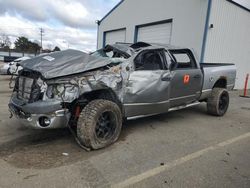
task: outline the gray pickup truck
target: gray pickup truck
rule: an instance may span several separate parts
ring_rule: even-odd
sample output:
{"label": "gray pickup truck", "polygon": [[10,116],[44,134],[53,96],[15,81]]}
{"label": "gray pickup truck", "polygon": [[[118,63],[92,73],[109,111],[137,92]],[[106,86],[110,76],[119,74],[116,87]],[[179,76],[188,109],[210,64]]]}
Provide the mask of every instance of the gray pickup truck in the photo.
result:
{"label": "gray pickup truck", "polygon": [[107,46],[91,54],[87,54],[76,50],[68,50],[40,56],[20,63],[23,68],[16,80],[12,96],[9,103],[10,112],[18,118],[24,121],[25,125],[40,129],[49,129],[69,127],[79,144],[86,149],[99,149],[114,143],[119,137],[124,119],[129,119],[155,115],[196,105],[206,101],[208,113],[217,116],[223,116],[227,111],[229,104],[229,96],[228,91],[234,88],[236,73],[236,67],[232,64],[199,64],[192,50],[185,48],[179,48],[167,45],[138,42],[134,44],[125,44],[119,43]]}

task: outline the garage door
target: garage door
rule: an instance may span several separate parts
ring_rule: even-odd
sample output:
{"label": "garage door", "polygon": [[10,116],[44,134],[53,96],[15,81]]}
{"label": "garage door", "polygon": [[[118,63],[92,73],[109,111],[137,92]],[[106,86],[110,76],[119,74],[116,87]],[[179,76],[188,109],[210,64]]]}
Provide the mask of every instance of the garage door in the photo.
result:
{"label": "garage door", "polygon": [[171,39],[172,27],[172,22],[167,22],[169,23],[151,24],[152,25],[138,26],[137,29],[137,41],[139,41],[151,43],[157,43],[170,44]]}
{"label": "garage door", "polygon": [[117,42],[125,42],[126,40],[126,29],[122,29],[118,30],[105,32],[104,39],[104,46],[108,44],[113,44]]}

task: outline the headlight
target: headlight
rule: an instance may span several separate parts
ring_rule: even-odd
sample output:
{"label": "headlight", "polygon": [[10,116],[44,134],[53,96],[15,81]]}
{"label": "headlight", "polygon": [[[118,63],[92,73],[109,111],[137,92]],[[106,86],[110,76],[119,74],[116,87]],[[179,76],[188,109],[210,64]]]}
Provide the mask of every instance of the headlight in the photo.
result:
{"label": "headlight", "polygon": [[46,92],[46,96],[50,99],[54,99],[61,100],[67,102],[71,102],[79,97],[79,90],[78,86],[69,84],[52,84],[54,85],[49,85]]}

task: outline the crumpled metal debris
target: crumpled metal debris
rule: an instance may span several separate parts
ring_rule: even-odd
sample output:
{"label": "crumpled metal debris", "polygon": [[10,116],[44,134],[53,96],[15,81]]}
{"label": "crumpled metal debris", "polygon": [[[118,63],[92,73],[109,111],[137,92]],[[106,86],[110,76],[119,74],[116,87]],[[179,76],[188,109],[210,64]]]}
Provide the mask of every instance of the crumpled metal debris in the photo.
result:
{"label": "crumpled metal debris", "polygon": [[41,73],[42,77],[46,79],[50,79],[71,75],[81,73],[99,68],[104,67],[108,65],[114,63],[118,63],[111,58],[103,57],[96,57],[83,52],[77,50],[73,50],[69,49],[69,50],[62,51],[49,54],[43,55],[21,62],[20,64],[23,68]]}

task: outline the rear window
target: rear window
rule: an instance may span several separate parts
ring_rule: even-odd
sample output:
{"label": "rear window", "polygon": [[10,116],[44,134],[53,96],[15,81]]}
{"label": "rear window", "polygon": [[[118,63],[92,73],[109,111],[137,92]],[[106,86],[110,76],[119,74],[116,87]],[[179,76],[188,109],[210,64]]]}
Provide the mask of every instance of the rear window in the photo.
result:
{"label": "rear window", "polygon": [[188,69],[197,68],[194,57],[193,56],[189,50],[171,50],[170,52],[177,64],[177,69]]}
{"label": "rear window", "polygon": [[173,54],[177,62],[180,63],[185,64],[189,64],[191,61],[188,55],[184,53],[179,53],[181,54]]}

